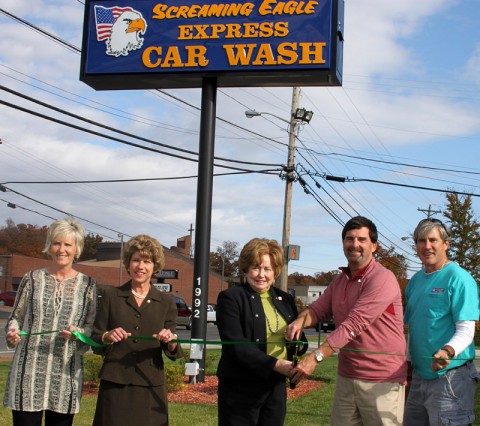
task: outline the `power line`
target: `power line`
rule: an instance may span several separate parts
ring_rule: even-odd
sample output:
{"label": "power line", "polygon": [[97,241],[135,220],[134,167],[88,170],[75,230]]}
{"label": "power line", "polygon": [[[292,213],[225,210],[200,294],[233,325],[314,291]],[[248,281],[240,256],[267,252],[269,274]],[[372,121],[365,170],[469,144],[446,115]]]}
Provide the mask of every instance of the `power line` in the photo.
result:
{"label": "power line", "polygon": [[26,195],[7,187],[0,185],[0,191],[5,192],[9,191],[27,199],[34,202],[66,215],[69,216],[74,217],[78,219],[83,221],[108,230],[116,233],[120,233],[129,237],[133,237],[127,234],[100,224],[91,221],[87,219],[82,218],[73,214],[62,210],[42,202]]}
{"label": "power line", "polygon": [[[8,200],[0,199],[0,201],[1,201],[7,204],[7,206],[13,209],[19,208],[19,209],[27,211],[41,216],[56,221],[59,218],[52,217],[31,209],[6,201]],[[98,232],[94,232],[97,234],[109,239],[112,238],[104,234]],[[91,232],[94,233],[93,231],[88,229],[89,228],[85,228],[86,230]],[[68,215],[73,217],[75,217],[72,215]]]}
{"label": "power line", "polygon": [[[34,103],[68,116],[116,133],[169,149],[192,155],[198,156],[197,152],[176,147],[172,147],[166,144],[146,138],[108,126],[93,120],[88,119],[60,108],[51,105],[6,87],[0,84],[0,89]],[[216,159],[222,161],[251,165],[268,166],[279,166],[278,164],[264,163],[257,163],[231,159],[220,157],[213,157]],[[17,106],[17,109],[21,109],[22,111],[41,116],[43,118],[50,119],[58,123],[70,126],[83,131],[90,132],[89,130],[61,121],[36,113],[30,110],[26,110]],[[186,157],[169,154],[163,151],[157,151],[161,153],[190,161],[193,160]],[[14,104],[4,103],[8,106],[10,106]]]}
{"label": "power line", "polygon": [[[188,176],[171,177],[157,178],[147,178],[125,179],[97,180],[88,180],[66,181],[16,181],[0,182],[0,184],[6,185],[7,184],[75,184],[98,183],[119,183],[132,182],[155,181],[178,180],[196,178],[199,176],[197,175],[192,175]],[[278,174],[278,171],[273,170],[259,170],[257,171],[248,171],[225,173],[218,173],[213,176],[226,176],[244,174],[262,173],[265,174],[273,174],[274,171]]]}
{"label": "power line", "polygon": [[449,172],[467,174],[480,175],[480,172],[469,171],[465,170],[453,169],[444,168],[429,166],[423,166],[409,163],[405,163],[396,161],[381,160],[350,155],[346,154],[342,154],[334,152],[328,153],[321,153],[317,151],[313,150],[317,155],[324,156],[338,156],[356,159],[366,161],[380,163],[390,164],[398,166],[405,166],[413,168],[417,168],[427,170]]}

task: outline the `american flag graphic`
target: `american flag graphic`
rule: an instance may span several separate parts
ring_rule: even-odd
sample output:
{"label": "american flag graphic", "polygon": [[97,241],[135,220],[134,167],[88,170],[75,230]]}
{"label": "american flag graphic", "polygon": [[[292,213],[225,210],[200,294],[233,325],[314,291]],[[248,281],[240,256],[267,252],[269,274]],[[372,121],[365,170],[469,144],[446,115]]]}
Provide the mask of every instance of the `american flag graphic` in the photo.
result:
{"label": "american flag graphic", "polygon": [[130,7],[121,8],[116,6],[109,8],[104,7],[95,5],[94,7],[96,27],[97,38],[98,42],[110,38],[111,33],[111,29],[117,18],[125,11],[132,11],[134,10]]}

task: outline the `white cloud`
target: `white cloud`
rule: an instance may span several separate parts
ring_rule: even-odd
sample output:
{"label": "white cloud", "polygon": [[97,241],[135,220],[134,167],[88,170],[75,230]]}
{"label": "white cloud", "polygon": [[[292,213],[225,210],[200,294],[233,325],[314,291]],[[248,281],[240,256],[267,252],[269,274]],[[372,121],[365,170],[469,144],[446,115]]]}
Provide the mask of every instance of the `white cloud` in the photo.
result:
{"label": "white cloud", "polygon": [[[335,89],[304,87],[300,105],[315,112],[314,118],[301,132],[299,137],[306,146],[324,155],[313,157],[304,149],[296,160],[312,172],[434,186],[449,186],[448,182],[424,180],[411,175],[435,175],[428,172],[333,155],[332,153],[368,158],[403,162],[477,168],[478,146],[478,81],[480,41],[466,64],[444,64],[433,80],[429,73],[434,66],[429,56],[419,52],[415,40],[422,28],[459,5],[458,1],[437,0],[413,1],[346,0],[344,85]],[[96,91],[79,81],[79,55],[0,14],[0,84],[87,118],[176,147],[198,151],[200,111],[156,91]],[[197,164],[130,147],[37,118],[25,113],[0,105],[0,137],[5,141],[0,147],[0,181],[94,180],[184,176],[197,175]],[[197,179],[116,184],[36,185],[17,184],[7,186],[23,194],[126,234],[151,233],[167,246],[174,245],[177,237],[187,234],[191,222],[195,228]],[[244,110],[251,108],[289,119],[292,88],[230,88],[217,91],[217,116],[269,138],[263,138],[217,120],[215,155],[236,160],[282,165],[286,163],[288,136],[285,123],[272,117],[246,119]],[[248,175],[214,178],[211,240],[213,250],[225,240],[244,242],[257,235],[281,239],[283,212],[284,182],[276,176]],[[325,190],[316,188],[312,180],[304,175],[322,201],[344,221],[356,212],[372,217],[389,238],[401,245],[400,237],[422,216],[416,208],[443,203],[444,195],[366,183],[326,184],[321,177],[315,177]],[[302,246],[300,262],[291,263],[290,268],[305,273],[334,269],[344,262],[340,240],[341,227],[318,203],[294,183],[291,241]],[[80,44],[84,8],[79,2],[6,0],[1,7],[76,45]],[[48,224],[50,220],[30,212],[10,209],[0,201],[0,218],[12,217],[15,222]],[[8,191],[0,194],[0,198],[56,218],[63,215]],[[2,91],[2,99],[63,120],[74,121]],[[473,83],[466,96],[454,85],[437,83],[450,80],[452,72],[464,69],[464,78]],[[200,89],[166,91],[172,95],[198,108],[201,102]],[[447,181],[475,183],[472,179],[436,172],[436,176]],[[87,224],[92,230],[116,238],[115,233]],[[75,121],[77,125],[108,133],[93,126]],[[216,161],[249,169],[253,166]],[[135,144],[144,142],[116,135]],[[53,92],[80,102],[62,99]],[[216,167],[216,174],[229,171]]]}

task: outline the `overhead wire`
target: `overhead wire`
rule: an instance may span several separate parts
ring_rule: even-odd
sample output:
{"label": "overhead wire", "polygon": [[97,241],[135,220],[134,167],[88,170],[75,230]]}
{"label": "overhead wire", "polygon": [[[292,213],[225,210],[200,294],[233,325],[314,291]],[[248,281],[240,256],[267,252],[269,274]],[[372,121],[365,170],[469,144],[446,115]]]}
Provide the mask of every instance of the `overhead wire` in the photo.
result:
{"label": "overhead wire", "polygon": [[[0,84],[0,89],[19,97],[47,108],[76,119],[119,134],[150,143],[154,145],[192,155],[198,156],[198,152],[172,146],[127,132],[103,124],[86,118],[54,106],[43,102],[4,86]],[[110,137],[84,128],[81,128],[72,124],[57,120],[51,117],[42,116],[35,112],[16,106],[17,109],[30,113],[67,126],[103,137],[111,138]],[[280,166],[279,164],[251,162],[231,159],[215,156],[214,159],[227,162],[232,162],[242,164],[264,166]],[[198,160],[193,160],[190,158],[157,150],[156,152],[166,155],[190,161],[198,162]],[[0,101],[5,105],[15,107],[11,104],[4,101]],[[111,139],[122,143],[126,142],[118,139],[113,138]],[[147,147],[136,145],[132,146],[149,149]],[[219,167],[229,167],[216,164]]]}
{"label": "overhead wire", "polygon": [[[0,201],[6,203],[8,207],[15,209],[16,208],[33,213],[46,218],[56,221],[58,218],[47,215],[31,209],[27,208],[15,203],[15,204],[8,201],[0,198]],[[107,238],[112,239],[112,237],[98,232],[95,232],[87,227],[85,227],[85,230],[91,233],[94,233],[103,237]],[[76,217],[72,215],[68,216],[74,217]]]}
{"label": "overhead wire", "polygon": [[[361,181],[368,181],[380,183],[374,180],[364,179],[357,179],[356,181],[360,182]],[[250,173],[252,171],[243,171],[246,173]],[[279,141],[272,140],[277,143]],[[231,123],[230,123],[226,121],[229,124],[233,124]],[[249,130],[247,129],[241,129],[244,130]],[[281,145],[285,145],[287,144],[283,144]]]}
{"label": "overhead wire", "polygon": [[78,219],[91,224],[116,233],[120,233],[126,236],[131,237],[133,236],[127,234],[111,228],[107,226],[103,225],[97,223],[84,218],[78,216],[45,203],[35,199],[34,198],[21,193],[8,187],[0,186],[0,190],[3,192],[9,191],[36,203],[49,208],[56,211]]}
{"label": "overhead wire", "polygon": [[[322,206],[327,213],[333,217],[342,227],[346,224],[323,202],[318,194],[317,194],[315,189],[311,185],[304,181],[303,186],[308,188],[308,194],[312,195],[317,202]],[[378,234],[384,238],[389,244],[390,242],[390,247],[396,247],[405,252],[409,254],[406,250],[404,250],[396,244],[382,232],[379,231]],[[379,242],[384,248],[389,247],[388,244],[384,243],[380,237]],[[421,264],[415,260],[409,259],[409,261],[414,263]],[[407,266],[407,270],[416,271],[416,269],[411,268]],[[398,255],[404,257],[404,255]]]}

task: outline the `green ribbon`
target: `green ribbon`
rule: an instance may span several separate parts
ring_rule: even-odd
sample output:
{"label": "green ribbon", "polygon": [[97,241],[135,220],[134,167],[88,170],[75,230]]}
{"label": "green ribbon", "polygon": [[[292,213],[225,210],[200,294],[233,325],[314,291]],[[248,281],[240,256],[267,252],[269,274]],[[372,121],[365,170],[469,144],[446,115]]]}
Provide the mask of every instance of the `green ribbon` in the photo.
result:
{"label": "green ribbon", "polygon": [[[176,343],[210,345],[240,345],[245,344],[249,345],[272,344],[286,344],[286,341],[251,342],[249,341],[224,341],[204,340],[176,339],[169,342]],[[332,349],[362,353],[402,357],[406,357],[406,354],[401,354],[384,352],[363,350],[350,348],[344,348],[332,347]],[[98,343],[84,334],[77,331],[72,331],[72,334],[80,341],[92,347],[103,347],[110,346],[100,343]],[[28,333],[20,330],[20,335],[30,336],[56,333],[61,330],[56,330],[32,333]],[[150,336],[142,336],[132,335],[127,338],[131,339],[157,341],[159,340]],[[294,344],[309,344],[309,342],[300,340],[296,341],[287,342]],[[451,360],[460,360],[468,361],[472,359],[468,358],[454,358]],[[434,359],[434,356],[423,356],[422,358]],[[480,358],[473,358],[476,359],[480,359]]]}
{"label": "green ribbon", "polygon": [[[196,344],[204,345],[208,344],[213,345],[225,345],[256,344],[286,344],[285,341],[254,342],[244,341],[223,341],[201,340],[176,339],[169,341],[173,343]],[[99,343],[84,334],[77,331],[72,331],[72,334],[79,340],[84,343],[93,347],[105,347],[110,345]],[[27,336],[50,334],[59,332],[61,330],[56,330],[32,333],[28,333],[21,330],[19,334]],[[127,337],[130,339],[142,340],[159,341],[155,338],[150,336],[144,336],[132,335]],[[308,345],[309,341],[292,341],[288,343],[300,343]]]}
{"label": "green ribbon", "polygon": [[20,335],[30,336],[37,335],[50,334],[55,333],[57,333],[61,330],[55,330],[42,332],[28,333],[22,330],[20,330]]}

